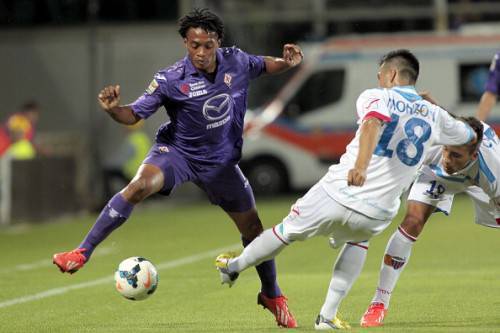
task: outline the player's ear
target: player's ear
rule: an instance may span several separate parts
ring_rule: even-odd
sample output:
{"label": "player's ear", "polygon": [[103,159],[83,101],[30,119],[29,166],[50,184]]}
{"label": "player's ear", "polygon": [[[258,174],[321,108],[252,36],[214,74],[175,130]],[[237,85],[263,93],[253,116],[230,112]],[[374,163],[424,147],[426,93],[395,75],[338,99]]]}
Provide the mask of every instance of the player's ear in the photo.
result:
{"label": "player's ear", "polygon": [[389,82],[393,83],[397,80],[396,79],[398,72],[396,69],[391,69],[391,81]]}

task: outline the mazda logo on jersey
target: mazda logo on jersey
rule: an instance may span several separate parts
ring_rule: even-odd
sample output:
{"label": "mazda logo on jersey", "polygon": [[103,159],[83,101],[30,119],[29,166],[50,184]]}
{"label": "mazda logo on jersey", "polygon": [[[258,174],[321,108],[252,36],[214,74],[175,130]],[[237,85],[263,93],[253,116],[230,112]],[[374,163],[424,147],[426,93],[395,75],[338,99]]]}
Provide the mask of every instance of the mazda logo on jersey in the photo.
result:
{"label": "mazda logo on jersey", "polygon": [[225,117],[229,112],[231,110],[232,104],[230,100],[231,99],[230,95],[226,94],[221,94],[210,98],[206,100],[203,106],[203,114],[205,118],[209,121],[216,121],[221,119]]}

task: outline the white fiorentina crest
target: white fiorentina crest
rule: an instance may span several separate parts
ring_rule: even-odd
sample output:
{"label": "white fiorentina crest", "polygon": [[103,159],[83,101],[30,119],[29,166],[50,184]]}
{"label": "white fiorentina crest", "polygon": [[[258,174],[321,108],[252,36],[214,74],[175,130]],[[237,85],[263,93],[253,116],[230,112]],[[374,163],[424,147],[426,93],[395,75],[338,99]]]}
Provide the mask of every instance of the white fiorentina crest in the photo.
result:
{"label": "white fiorentina crest", "polygon": [[224,78],[224,82],[230,89],[231,85],[232,77],[230,74],[226,73],[225,72]]}
{"label": "white fiorentina crest", "polygon": [[169,152],[169,148],[166,146],[159,146],[158,149],[160,152],[161,153],[167,153]]}

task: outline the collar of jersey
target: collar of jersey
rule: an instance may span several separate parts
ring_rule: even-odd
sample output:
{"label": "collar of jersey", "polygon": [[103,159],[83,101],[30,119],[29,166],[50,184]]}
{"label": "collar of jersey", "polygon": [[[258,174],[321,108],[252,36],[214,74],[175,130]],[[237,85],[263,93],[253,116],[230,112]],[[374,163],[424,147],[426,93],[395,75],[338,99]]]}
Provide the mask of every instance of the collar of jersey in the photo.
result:
{"label": "collar of jersey", "polygon": [[407,100],[411,102],[413,102],[418,101],[423,99],[416,91],[414,86],[410,85],[406,86],[398,86],[392,87],[393,90]]}
{"label": "collar of jersey", "polygon": [[[188,56],[187,54],[184,59],[185,67],[184,73],[187,75],[193,76],[194,75],[198,76],[202,75],[194,66]],[[218,64],[217,71],[219,71],[222,63],[222,52],[220,48],[219,47],[216,51],[216,60]]]}
{"label": "collar of jersey", "polygon": [[406,85],[404,86],[395,86],[392,88],[397,89],[401,89],[410,90],[416,93],[416,89],[414,85]]}
{"label": "collar of jersey", "polygon": [[[478,156],[477,160],[479,161],[479,168],[480,170],[484,175],[490,183],[492,183],[496,181],[496,177],[488,166],[481,152],[482,151],[478,151]],[[479,175],[475,178],[479,179]]]}

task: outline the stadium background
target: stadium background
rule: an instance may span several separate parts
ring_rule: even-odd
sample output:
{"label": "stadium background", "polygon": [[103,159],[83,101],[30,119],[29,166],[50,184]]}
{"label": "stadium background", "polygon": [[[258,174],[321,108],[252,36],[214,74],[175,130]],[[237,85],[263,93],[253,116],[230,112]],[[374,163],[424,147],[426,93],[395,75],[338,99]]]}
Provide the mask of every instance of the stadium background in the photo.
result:
{"label": "stadium background", "polygon": [[[103,85],[114,83],[122,85],[122,102],[132,101],[146,88],[154,73],[184,56],[185,50],[177,31],[176,19],[194,7],[207,7],[217,12],[224,20],[228,31],[223,46],[235,45],[251,53],[279,56],[284,42],[320,42],[330,37],[384,33],[421,32],[432,34],[458,33],[472,26],[488,34],[500,31],[500,5],[499,1],[431,0],[371,0],[343,1],[333,0],[259,1],[62,0],[30,1],[0,0],[0,61],[2,70],[0,118],[2,122],[28,100],[36,100],[42,109],[37,127],[37,142],[50,153],[11,167],[0,176],[1,187],[10,190],[9,218],[3,216],[0,231],[0,316],[4,332],[183,331],[272,331],[274,322],[253,305],[257,284],[255,274],[247,274],[235,290],[221,290],[211,264],[214,249],[236,245],[238,236],[225,215],[206,201],[204,195],[192,187],[183,188],[171,198],[146,202],[126,225],[107,239],[90,265],[73,277],[61,276],[50,262],[50,254],[75,247],[96,218],[94,212],[102,197],[102,163],[123,139],[124,131],[98,108],[95,95]],[[450,331],[500,331],[499,272],[499,241],[495,231],[472,225],[472,206],[466,198],[460,198],[451,217],[436,217],[419,243],[410,266],[401,280],[385,330]],[[308,330],[323,299],[336,252],[327,248],[324,240],[314,240],[285,252],[278,261],[280,278],[303,330]],[[124,302],[119,298],[107,278],[121,259],[134,255],[142,255],[161,265],[158,295],[143,303]],[[371,298],[375,286],[380,258],[391,229],[373,241],[364,273],[343,306],[344,317],[355,325]],[[265,226],[273,225],[286,215],[290,204],[301,194],[302,190],[279,198],[256,197]],[[254,108],[267,104],[292,73],[255,80],[250,88],[249,107]],[[146,122],[146,131],[152,137],[166,115],[161,110]],[[3,190],[0,205],[5,211],[6,195]]]}

